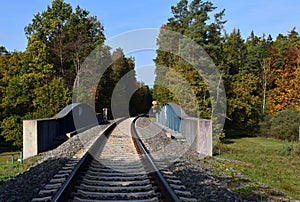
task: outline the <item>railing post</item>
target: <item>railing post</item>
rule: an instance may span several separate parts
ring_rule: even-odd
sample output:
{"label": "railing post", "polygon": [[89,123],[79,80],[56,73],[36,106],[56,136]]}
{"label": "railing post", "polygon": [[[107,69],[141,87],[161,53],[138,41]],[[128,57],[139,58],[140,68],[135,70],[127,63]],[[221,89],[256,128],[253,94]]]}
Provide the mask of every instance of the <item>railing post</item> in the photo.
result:
{"label": "railing post", "polygon": [[107,115],[108,109],[107,108],[103,108],[102,112],[103,111],[102,113],[103,115],[103,121],[107,121]]}
{"label": "railing post", "polygon": [[23,153],[24,152],[20,151],[20,162],[23,163]]}

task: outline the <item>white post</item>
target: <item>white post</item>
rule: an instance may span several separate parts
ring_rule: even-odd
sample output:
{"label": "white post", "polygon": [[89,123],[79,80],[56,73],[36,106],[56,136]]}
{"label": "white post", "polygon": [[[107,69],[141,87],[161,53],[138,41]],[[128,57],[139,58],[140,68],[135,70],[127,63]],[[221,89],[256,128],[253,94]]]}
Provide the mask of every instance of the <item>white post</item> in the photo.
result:
{"label": "white post", "polygon": [[198,134],[197,141],[198,139],[197,146],[197,151],[202,157],[207,156],[212,156],[212,124],[211,120],[198,119]]}
{"label": "white post", "polygon": [[23,158],[25,159],[38,154],[38,124],[37,120],[24,120],[23,123]]}
{"label": "white post", "polygon": [[103,121],[107,121],[107,113],[108,109],[107,108],[103,108]]}

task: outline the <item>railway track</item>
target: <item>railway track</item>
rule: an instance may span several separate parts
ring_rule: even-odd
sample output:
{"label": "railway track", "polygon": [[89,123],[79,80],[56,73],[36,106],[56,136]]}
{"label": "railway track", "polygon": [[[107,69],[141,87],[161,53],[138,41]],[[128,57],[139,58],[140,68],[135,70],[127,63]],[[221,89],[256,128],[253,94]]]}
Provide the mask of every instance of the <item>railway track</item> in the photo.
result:
{"label": "railway track", "polygon": [[[59,172],[60,175],[64,175],[68,178],[62,183],[58,178],[52,180],[52,185],[46,185],[44,190],[41,191],[41,197],[33,199],[33,201],[81,201],[85,202],[94,201],[150,201],[196,201],[177,178],[171,172],[166,169],[159,171],[156,164],[138,136],[135,127],[135,119],[131,118],[119,122],[115,124],[99,137],[93,145],[80,161],[73,161]],[[45,195],[52,192],[55,195],[49,196]]]}

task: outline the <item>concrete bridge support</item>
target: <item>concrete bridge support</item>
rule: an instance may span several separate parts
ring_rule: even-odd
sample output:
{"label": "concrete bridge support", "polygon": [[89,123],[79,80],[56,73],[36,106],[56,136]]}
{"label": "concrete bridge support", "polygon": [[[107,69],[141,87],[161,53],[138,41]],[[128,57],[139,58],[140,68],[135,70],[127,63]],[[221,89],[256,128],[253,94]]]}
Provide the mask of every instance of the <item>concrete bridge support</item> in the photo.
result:
{"label": "concrete bridge support", "polygon": [[41,152],[47,151],[56,147],[63,142],[68,139],[66,134],[83,128],[87,129],[98,124],[102,119],[101,113],[97,115],[93,109],[89,105],[79,103],[75,103],[67,106],[60,112],[52,118],[47,119],[29,120],[23,120],[23,147],[24,159],[36,155]]}

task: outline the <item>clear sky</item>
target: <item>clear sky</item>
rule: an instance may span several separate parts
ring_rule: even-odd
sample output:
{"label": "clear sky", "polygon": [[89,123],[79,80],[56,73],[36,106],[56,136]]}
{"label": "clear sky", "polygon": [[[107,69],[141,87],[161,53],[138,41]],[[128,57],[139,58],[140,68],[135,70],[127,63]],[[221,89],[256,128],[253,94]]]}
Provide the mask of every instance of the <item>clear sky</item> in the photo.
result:
{"label": "clear sky", "polygon": [[[228,21],[225,26],[226,32],[231,32],[233,28],[239,28],[244,38],[248,36],[253,29],[256,35],[262,35],[263,33],[270,34],[275,37],[280,33],[286,34],[295,26],[300,33],[300,0],[211,0],[218,10],[226,9],[225,18]],[[144,28],[159,28],[171,16],[170,7],[176,4],[179,0],[119,0],[110,1],[90,0],[64,0],[68,3],[71,3],[74,8],[77,5],[89,11],[91,15],[97,16],[99,21],[104,25],[105,31],[105,36],[109,38],[130,30]],[[51,5],[51,0],[12,0],[6,1],[2,0],[0,10],[0,46],[4,46],[10,51],[16,50],[21,51],[25,50],[27,41],[24,32],[24,27],[31,22],[33,15],[46,9],[47,5]],[[149,65],[155,54],[148,51],[148,53],[136,55],[137,66]],[[143,58],[142,62],[137,57]]]}

